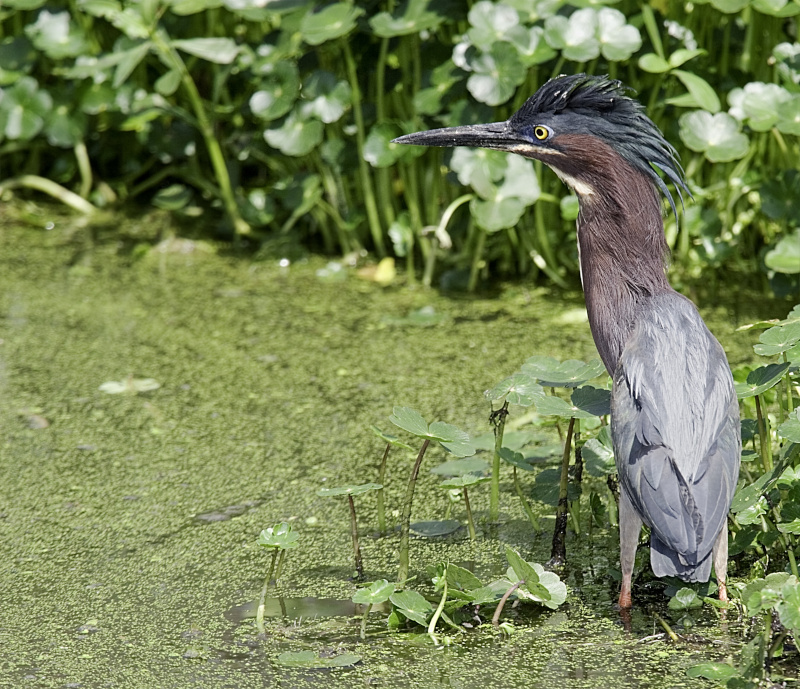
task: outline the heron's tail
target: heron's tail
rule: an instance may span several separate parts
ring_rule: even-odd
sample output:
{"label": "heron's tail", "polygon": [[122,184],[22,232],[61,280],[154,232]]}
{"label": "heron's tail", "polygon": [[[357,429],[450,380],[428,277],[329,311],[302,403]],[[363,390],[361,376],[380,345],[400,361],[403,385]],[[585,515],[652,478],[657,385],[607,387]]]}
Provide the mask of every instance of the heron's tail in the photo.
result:
{"label": "heron's tail", "polygon": [[676,576],[686,582],[707,582],[710,577],[712,562],[712,554],[710,550],[703,559],[697,562],[688,561],[685,557],[668,547],[655,533],[651,532],[650,553],[651,566],[655,576],[659,578],[667,576]]}

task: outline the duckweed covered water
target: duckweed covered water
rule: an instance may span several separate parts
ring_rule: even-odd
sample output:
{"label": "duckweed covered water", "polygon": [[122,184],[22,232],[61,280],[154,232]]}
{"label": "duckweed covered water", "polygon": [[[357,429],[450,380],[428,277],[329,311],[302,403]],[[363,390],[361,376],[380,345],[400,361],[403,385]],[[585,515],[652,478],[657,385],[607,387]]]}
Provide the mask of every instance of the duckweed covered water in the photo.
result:
{"label": "duckweed covered water", "polygon": [[[33,209],[28,223],[0,220],[0,451],[0,686],[59,687],[485,687],[704,687],[704,682],[685,678],[685,667],[739,650],[744,631],[704,618],[692,641],[673,646],[656,637],[651,606],[638,607],[628,633],[614,610],[617,538],[606,530],[568,540],[570,597],[558,612],[514,612],[518,633],[507,639],[480,628],[459,636],[445,649],[422,637],[386,632],[384,612],[373,613],[365,642],[358,639],[359,617],[349,600],[355,588],[347,511],[343,503],[315,496],[319,487],[374,479],[383,446],[369,426],[387,427],[393,404],[412,406],[429,418],[454,423],[477,435],[489,430],[483,392],[533,354],[586,358],[595,356],[580,293],[556,295],[521,285],[496,285],[493,298],[449,298],[425,289],[381,288],[347,271],[344,279],[317,276],[325,261],[314,260],[281,267],[276,260],[254,261],[173,241],[183,252],[139,250],[64,218],[45,233],[51,214]],[[533,536],[508,481],[502,485],[502,524],[472,546],[463,530],[449,537],[412,543],[412,572],[447,559],[488,577],[504,571],[503,543],[519,548],[529,560],[546,561],[552,521],[544,517],[545,535]],[[258,638],[252,616],[269,559],[255,544],[260,529],[287,520],[301,533],[300,547],[288,553],[278,597],[269,600],[266,638]],[[749,337],[732,333],[737,324],[784,313],[785,306],[731,301],[728,306],[703,309],[712,327],[732,352],[734,363],[750,359]],[[358,504],[366,579],[396,575],[396,536],[377,538],[374,498]],[[359,654],[363,662],[347,670],[288,669],[276,661],[282,651]],[[424,466],[413,520],[442,519],[446,498]],[[412,455],[394,450],[389,458],[387,504],[398,510]],[[149,379],[161,385],[148,393],[109,394],[98,389],[104,382]],[[473,508],[485,515],[489,491],[474,490]],[[445,460],[444,450],[431,448],[426,468]],[[407,319],[424,306],[438,318]]]}

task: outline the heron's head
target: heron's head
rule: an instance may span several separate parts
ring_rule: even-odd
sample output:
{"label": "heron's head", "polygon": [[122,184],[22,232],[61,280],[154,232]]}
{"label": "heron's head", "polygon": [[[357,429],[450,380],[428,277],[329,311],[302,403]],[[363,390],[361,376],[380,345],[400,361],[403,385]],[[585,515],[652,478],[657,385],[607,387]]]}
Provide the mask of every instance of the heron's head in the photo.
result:
{"label": "heron's head", "polygon": [[682,189],[688,191],[676,151],[665,139],[654,123],[647,117],[641,104],[627,95],[628,89],[621,82],[607,78],[580,74],[550,79],[506,122],[437,129],[406,135],[395,139],[396,143],[443,147],[472,146],[511,152],[541,161],[550,167],[583,199],[609,191],[609,185],[624,186],[626,176],[638,172],[650,179],[668,197],[674,213],[676,204],[656,168],[673,182],[680,198]]}

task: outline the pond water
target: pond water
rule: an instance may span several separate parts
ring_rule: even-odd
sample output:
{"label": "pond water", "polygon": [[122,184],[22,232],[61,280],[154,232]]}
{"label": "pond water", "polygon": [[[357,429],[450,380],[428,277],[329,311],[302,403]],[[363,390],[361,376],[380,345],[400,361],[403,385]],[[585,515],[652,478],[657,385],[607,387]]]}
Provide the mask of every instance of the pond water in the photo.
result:
{"label": "pond water", "polygon": [[[431,290],[378,286],[348,270],[327,278],[317,275],[326,262],[318,258],[281,267],[276,259],[257,261],[230,254],[229,248],[174,242],[165,251],[136,249],[133,230],[122,243],[116,234],[33,208],[24,222],[0,219],[0,660],[0,685],[40,687],[420,687],[692,687],[706,683],[685,677],[686,666],[736,653],[746,635],[740,624],[700,615],[687,641],[665,643],[652,612],[669,616],[660,586],[643,576],[645,603],[634,609],[629,632],[614,609],[617,544],[613,529],[568,537],[568,602],[556,612],[532,609],[511,613],[517,632],[507,639],[484,628],[453,636],[451,646],[434,645],[425,637],[386,631],[386,610],[372,613],[364,642],[359,639],[360,610],[348,600],[355,590],[346,500],[316,497],[318,487],[374,481],[383,446],[369,426],[388,428],[393,404],[415,407],[430,419],[454,423],[475,435],[489,430],[483,392],[535,353],[588,359],[595,356],[580,293],[562,294],[522,284],[495,284],[491,297],[448,297]],[[471,544],[463,529],[450,537],[412,540],[412,574],[445,559],[489,577],[505,571],[504,543],[517,548],[531,561],[544,562],[549,557],[551,520],[543,517],[544,534],[534,535],[504,473],[500,524]],[[735,326],[760,318],[785,315],[786,306],[737,294],[721,305],[700,304],[703,312],[737,364],[752,358],[751,336],[734,333]],[[267,603],[266,637],[257,636],[253,616],[270,557],[255,544],[261,529],[288,520],[300,534],[300,546],[288,554],[280,588]],[[377,538],[374,493],[357,498],[366,580],[396,577],[396,535]],[[413,520],[441,519],[446,499],[429,468],[447,459],[444,450],[431,448],[421,475]],[[275,660],[284,651],[361,655],[358,666],[334,670],[288,669]],[[398,510],[413,455],[398,450],[389,456],[387,506]],[[153,379],[161,386],[146,393],[110,394],[98,388],[109,381],[134,386],[139,379]],[[488,488],[470,496],[480,521],[488,510]],[[425,306],[436,315],[426,327],[407,317]]]}

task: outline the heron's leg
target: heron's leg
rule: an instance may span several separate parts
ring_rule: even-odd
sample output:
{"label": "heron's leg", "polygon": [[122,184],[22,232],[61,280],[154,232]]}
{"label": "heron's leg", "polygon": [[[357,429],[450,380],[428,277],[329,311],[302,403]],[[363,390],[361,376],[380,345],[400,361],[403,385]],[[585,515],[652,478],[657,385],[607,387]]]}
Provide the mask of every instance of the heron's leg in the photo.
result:
{"label": "heron's leg", "polygon": [[728,601],[727,588],[728,539],[728,530],[727,523],[725,523],[716,540],[712,552],[713,564],[716,575],[719,590],[718,593],[720,601]]}
{"label": "heron's leg", "polygon": [[620,547],[620,560],[622,575],[622,581],[619,599],[619,607],[623,609],[632,607],[631,584],[635,560],[642,524],[642,520],[636,512],[623,486],[620,492],[619,507]]}

